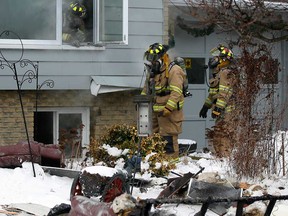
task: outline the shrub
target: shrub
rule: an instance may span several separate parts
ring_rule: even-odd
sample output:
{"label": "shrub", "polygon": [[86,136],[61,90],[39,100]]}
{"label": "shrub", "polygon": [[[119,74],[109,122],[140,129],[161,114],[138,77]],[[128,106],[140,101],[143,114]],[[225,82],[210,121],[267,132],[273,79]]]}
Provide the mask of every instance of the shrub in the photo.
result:
{"label": "shrub", "polygon": [[[126,160],[133,157],[133,156],[137,155],[139,143],[140,141],[140,155],[143,161],[146,156],[149,156],[145,162],[149,163],[149,171],[155,174],[160,175],[164,175],[168,174],[169,170],[175,168],[174,164],[170,163],[170,158],[166,154],[164,148],[167,142],[158,134],[154,134],[148,137],[143,137],[141,138],[137,136],[137,130],[135,126],[131,126],[124,124],[119,125],[114,125],[108,128],[103,136],[101,136],[99,140],[91,140],[90,145],[90,155],[93,159],[94,163],[98,163],[102,162],[110,167],[115,167],[116,161],[122,158]],[[116,156],[110,156],[105,147],[105,145],[118,148],[118,149],[123,150],[123,154]]]}

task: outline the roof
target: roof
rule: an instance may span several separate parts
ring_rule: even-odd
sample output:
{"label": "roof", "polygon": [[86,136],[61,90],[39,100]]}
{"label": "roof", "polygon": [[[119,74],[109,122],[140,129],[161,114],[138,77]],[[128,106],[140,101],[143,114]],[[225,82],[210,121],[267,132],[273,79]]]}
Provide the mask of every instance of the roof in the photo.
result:
{"label": "roof", "polygon": [[141,88],[143,80],[138,76],[106,76],[100,75],[98,76],[91,76],[92,80],[91,81],[90,88],[91,94],[95,95],[96,96],[99,94],[104,93],[129,90]]}

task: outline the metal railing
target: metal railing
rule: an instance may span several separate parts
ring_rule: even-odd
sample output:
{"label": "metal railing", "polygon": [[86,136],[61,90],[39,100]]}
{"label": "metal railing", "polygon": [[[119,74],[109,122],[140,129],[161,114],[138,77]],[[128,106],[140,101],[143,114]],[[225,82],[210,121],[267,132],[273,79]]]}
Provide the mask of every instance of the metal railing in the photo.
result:
{"label": "metal railing", "polygon": [[269,203],[264,214],[264,216],[270,216],[275,205],[278,200],[288,200],[288,195],[277,196],[268,195],[264,196],[246,197],[237,198],[239,199],[234,199],[220,198],[214,199],[211,197],[206,198],[208,199],[186,198],[172,198],[174,199],[169,198],[153,199],[147,199],[142,201],[146,204],[146,209],[150,209],[152,205],[157,206],[163,204],[178,204],[176,205],[182,204],[197,205],[202,204],[201,210],[195,214],[193,215],[196,216],[205,216],[210,205],[210,204],[215,203],[227,202],[230,203],[237,203],[236,212],[235,216],[242,216],[243,214],[243,209],[245,206],[257,201],[269,201]]}

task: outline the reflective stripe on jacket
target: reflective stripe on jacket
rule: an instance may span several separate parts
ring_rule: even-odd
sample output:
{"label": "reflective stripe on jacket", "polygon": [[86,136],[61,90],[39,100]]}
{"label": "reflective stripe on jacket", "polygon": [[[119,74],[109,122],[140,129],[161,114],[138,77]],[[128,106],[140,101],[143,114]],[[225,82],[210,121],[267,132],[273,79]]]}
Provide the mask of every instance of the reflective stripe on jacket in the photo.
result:
{"label": "reflective stripe on jacket", "polygon": [[209,108],[213,107],[211,106],[216,106],[222,109],[225,109],[225,112],[230,112],[234,109],[234,105],[227,105],[233,93],[233,86],[235,83],[235,78],[233,72],[230,68],[221,68],[218,73],[215,74],[215,78],[210,79],[209,82],[210,86],[209,91],[209,93],[205,101],[205,105]]}
{"label": "reflective stripe on jacket", "polygon": [[[154,79],[155,89],[155,93],[153,109],[156,112],[161,112],[166,107],[171,110],[177,110],[181,109],[184,105],[184,98],[182,88],[183,90],[183,84],[185,76],[185,74],[182,69],[178,65],[174,65],[170,70],[169,73],[168,78],[166,77],[165,68],[160,68],[163,72],[159,74],[155,75]],[[147,86],[145,85],[143,89],[141,94],[146,94]]]}
{"label": "reflective stripe on jacket", "polygon": [[235,78],[233,75],[232,77],[233,73],[230,68],[224,68],[219,71],[219,78],[220,76],[218,91],[217,97],[216,106],[220,108],[225,109],[233,93],[233,86],[235,82]]}

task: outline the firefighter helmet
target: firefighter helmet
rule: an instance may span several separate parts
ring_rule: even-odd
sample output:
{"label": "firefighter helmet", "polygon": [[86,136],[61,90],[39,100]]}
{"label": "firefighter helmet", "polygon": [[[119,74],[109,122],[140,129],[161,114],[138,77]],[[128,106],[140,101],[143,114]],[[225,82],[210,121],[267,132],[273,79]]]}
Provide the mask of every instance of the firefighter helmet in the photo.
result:
{"label": "firefighter helmet", "polygon": [[212,56],[218,56],[222,58],[227,58],[228,60],[232,60],[234,58],[234,54],[232,50],[228,48],[221,44],[216,47],[212,49],[211,50],[210,52]]}
{"label": "firefighter helmet", "polygon": [[231,49],[228,48],[224,46],[221,46],[219,47],[220,51],[220,55],[218,55],[222,58],[226,58],[231,61],[234,57],[234,54]]}
{"label": "firefighter helmet", "polygon": [[212,49],[211,50],[210,52],[213,57],[213,58],[210,59],[208,63],[209,68],[212,69],[216,68],[218,65],[218,68],[226,67],[227,66],[232,62],[234,58],[234,54],[232,50],[228,48],[223,45],[220,44],[220,45]]}
{"label": "firefighter helmet", "polygon": [[81,4],[78,2],[74,2],[70,3],[70,10],[72,13],[73,14],[82,18],[84,18],[86,15],[86,10],[85,6]]}
{"label": "firefighter helmet", "polygon": [[144,54],[144,58],[148,61],[150,62],[154,62],[161,58],[164,54],[168,51],[169,47],[168,45],[163,45],[159,43],[155,43],[151,45],[150,45],[148,49]]}

